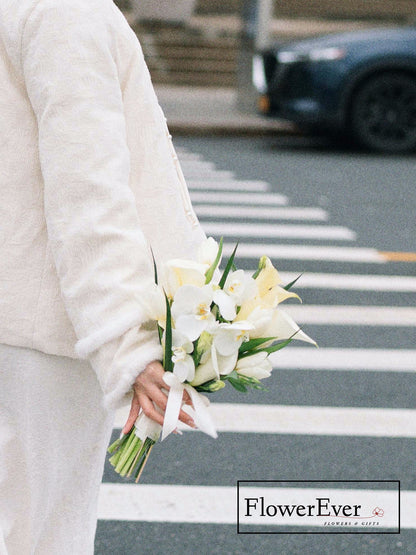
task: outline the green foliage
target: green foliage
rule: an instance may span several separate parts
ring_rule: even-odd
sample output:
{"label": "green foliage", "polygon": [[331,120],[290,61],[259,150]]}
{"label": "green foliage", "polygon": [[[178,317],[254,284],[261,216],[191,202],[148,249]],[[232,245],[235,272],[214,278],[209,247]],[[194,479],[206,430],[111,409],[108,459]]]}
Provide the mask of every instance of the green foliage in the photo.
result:
{"label": "green foliage", "polygon": [[233,251],[227,263],[220,281],[218,286],[222,289],[223,289],[227,278],[231,270],[235,271],[236,267],[234,265],[234,260],[238,246],[238,242],[235,246]]}
{"label": "green foliage", "polygon": [[243,358],[251,355],[255,352],[259,352],[257,348],[263,344],[276,339],[275,337],[269,337],[265,338],[257,338],[246,341],[242,343],[239,349],[239,358]]}
{"label": "green foliage", "polygon": [[285,289],[287,291],[289,291],[292,287],[300,278],[303,274],[302,272],[300,275],[291,282],[282,288]]}
{"label": "green foliage", "polygon": [[217,255],[214,261],[210,267],[205,274],[206,278],[206,279],[205,283],[208,284],[212,279],[215,271],[218,266],[219,262],[221,258],[223,247],[223,237],[221,237],[218,250]]}
{"label": "green foliage", "polygon": [[166,372],[167,371],[173,372],[172,351],[172,321],[170,303],[168,298],[165,293],[166,311],[166,318],[165,341],[165,346],[163,360],[163,366]]}
{"label": "green foliage", "polygon": [[245,376],[239,373],[234,369],[230,374],[220,377],[224,381],[229,381],[230,383],[237,391],[245,393],[247,392],[249,388],[254,389],[260,390],[267,391],[267,387],[266,389],[257,378]]}

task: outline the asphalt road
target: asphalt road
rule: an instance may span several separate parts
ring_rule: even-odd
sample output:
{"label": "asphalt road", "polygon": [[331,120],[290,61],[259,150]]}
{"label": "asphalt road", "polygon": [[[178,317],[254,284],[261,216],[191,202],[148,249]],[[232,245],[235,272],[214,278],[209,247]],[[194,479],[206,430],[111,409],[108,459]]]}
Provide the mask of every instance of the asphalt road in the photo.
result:
{"label": "asphalt road", "polygon": [[[416,320],[414,312],[402,312],[415,307],[416,259],[410,253],[416,252],[416,167],[413,156],[391,157],[361,153],[314,138],[176,138],[175,143],[193,194],[209,191],[209,180],[225,181],[225,189],[233,182],[261,181],[267,185],[267,192],[286,196],[287,207],[321,209],[321,218],[287,220],[283,213],[277,218],[252,216],[236,190],[230,204],[246,211],[248,216],[227,218],[219,211],[221,191],[214,193],[214,199],[195,202],[196,211],[208,206],[200,220],[218,237],[226,229],[226,241],[258,246],[258,256],[277,245],[288,248],[274,261],[284,276],[304,272],[297,289],[304,302],[305,329],[321,346],[317,355],[312,347],[310,359],[298,364],[296,354],[306,352],[303,344],[291,349],[291,355],[275,368],[266,393],[252,391],[245,396],[226,389],[216,395],[214,403],[279,406],[301,410],[316,407],[322,421],[316,432],[309,430],[307,420],[295,434],[282,431],[274,433],[222,431],[216,441],[201,434],[188,433],[155,447],[141,480],[141,485],[181,485],[185,491],[189,486],[234,487],[237,480],[400,480],[402,491],[416,492],[415,457],[415,422]],[[107,518],[99,521],[96,543],[96,555],[165,554],[231,554],[370,553],[416,553],[416,513],[405,517],[414,524],[397,534],[321,534],[237,535],[235,524],[186,519],[182,522],[142,521],[133,514],[125,518]],[[352,419],[362,414],[355,430],[347,432],[348,422],[341,422],[341,432],[334,433],[324,410],[352,410]],[[401,425],[389,433],[371,433],[370,414],[382,420],[401,415],[400,409],[408,409]],[[241,244],[242,254],[238,259],[239,268],[252,269],[255,262]],[[103,484],[121,484],[121,480],[106,466]],[[251,230],[264,224],[277,235],[265,238]],[[315,233],[325,226],[328,233],[315,240],[308,235],[308,227]],[[297,258],[289,253],[294,246],[310,247]],[[205,168],[200,161],[214,162],[215,170]],[[340,306],[341,320],[329,311]],[[323,255],[318,247],[333,248]],[[375,412],[354,413],[364,408]],[[248,208],[259,206],[254,199]],[[195,161],[189,153],[201,155]],[[356,307],[349,316],[348,307]],[[234,172],[228,176],[217,172]]]}

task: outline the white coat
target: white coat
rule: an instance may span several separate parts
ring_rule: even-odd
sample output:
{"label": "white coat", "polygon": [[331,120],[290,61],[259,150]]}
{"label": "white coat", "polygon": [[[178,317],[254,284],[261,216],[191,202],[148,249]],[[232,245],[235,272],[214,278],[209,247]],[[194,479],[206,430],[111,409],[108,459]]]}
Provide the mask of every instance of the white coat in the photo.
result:
{"label": "white coat", "polygon": [[192,257],[204,235],[193,211],[162,111],[158,104],[138,40],[121,13],[111,0],[2,0],[0,7],[0,343],[31,348],[51,354],[88,359],[98,375],[108,408],[118,406],[139,372],[152,360],[162,356],[155,331],[144,330],[143,290],[154,279],[149,245],[158,262],[175,257]]}

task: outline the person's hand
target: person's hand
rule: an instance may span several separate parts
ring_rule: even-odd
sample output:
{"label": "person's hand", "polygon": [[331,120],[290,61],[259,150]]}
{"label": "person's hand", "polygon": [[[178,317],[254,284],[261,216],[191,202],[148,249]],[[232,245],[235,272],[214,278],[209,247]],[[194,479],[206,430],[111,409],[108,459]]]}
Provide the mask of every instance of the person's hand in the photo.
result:
{"label": "person's hand", "polygon": [[[141,408],[144,414],[161,425],[163,425],[164,414],[167,403],[167,395],[163,390],[168,391],[169,387],[163,379],[164,371],[162,364],[158,361],[153,361],[147,365],[145,369],[136,379],[133,385],[133,397],[129,415],[125,425],[122,431],[125,434],[130,431],[138,416]],[[181,409],[179,415],[179,420],[192,427],[196,427],[192,418]],[[192,404],[189,395],[185,391],[184,396],[185,403]],[[160,410],[160,412],[156,409],[155,404]]]}

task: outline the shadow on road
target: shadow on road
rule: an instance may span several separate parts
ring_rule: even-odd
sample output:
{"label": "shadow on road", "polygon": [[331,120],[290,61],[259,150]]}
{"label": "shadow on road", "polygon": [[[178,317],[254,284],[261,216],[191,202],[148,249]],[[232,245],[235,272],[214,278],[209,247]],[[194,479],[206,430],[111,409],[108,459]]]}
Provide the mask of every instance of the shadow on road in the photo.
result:
{"label": "shadow on road", "polygon": [[345,137],[313,134],[301,134],[290,136],[268,137],[264,139],[270,150],[301,152],[307,152],[342,155],[366,157],[373,159],[385,159],[386,157],[392,159],[414,159],[416,154],[415,152],[399,154],[395,153],[382,153],[370,151],[361,148]]}

